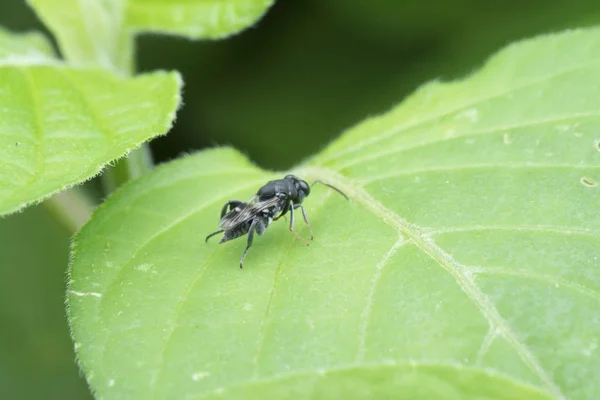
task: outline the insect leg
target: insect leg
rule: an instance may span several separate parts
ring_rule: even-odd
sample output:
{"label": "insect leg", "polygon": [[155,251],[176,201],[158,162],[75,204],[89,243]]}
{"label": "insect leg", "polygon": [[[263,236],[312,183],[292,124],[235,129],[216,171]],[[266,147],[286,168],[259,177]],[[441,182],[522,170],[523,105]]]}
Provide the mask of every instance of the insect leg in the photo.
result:
{"label": "insect leg", "polygon": [[213,233],[212,233],[206,237],[205,242],[207,242],[211,237],[223,232],[224,232],[224,230],[220,230],[218,231],[217,231]]}
{"label": "insect leg", "polygon": [[294,208],[296,208],[292,201],[291,203],[292,205],[293,206],[289,208],[290,214],[290,224],[289,229],[296,237],[297,238],[302,241],[308,246],[309,246],[309,243],[295,232],[294,229],[294,220],[295,222],[294,213]]}
{"label": "insect leg", "polygon": [[221,214],[221,219],[227,212],[227,211],[228,206],[230,211],[234,208],[238,206],[244,202],[237,200],[231,200],[227,202],[226,202],[222,209]]}
{"label": "insect leg", "polygon": [[247,245],[240,260],[240,269],[242,269],[244,260],[249,249],[252,246],[255,228],[258,221],[257,217],[252,222],[249,229],[248,234]]}
{"label": "insect leg", "polygon": [[311,237],[311,241],[312,240],[314,239],[314,235],[306,213],[305,209],[302,204],[298,203],[299,204],[294,204],[293,209],[300,208],[301,208],[302,214],[305,222],[309,229]]}
{"label": "insect leg", "polygon": [[290,204],[286,204],[280,211],[279,215],[277,217],[273,218],[273,221],[276,221],[282,217],[286,216],[285,215],[288,211],[290,207]]}

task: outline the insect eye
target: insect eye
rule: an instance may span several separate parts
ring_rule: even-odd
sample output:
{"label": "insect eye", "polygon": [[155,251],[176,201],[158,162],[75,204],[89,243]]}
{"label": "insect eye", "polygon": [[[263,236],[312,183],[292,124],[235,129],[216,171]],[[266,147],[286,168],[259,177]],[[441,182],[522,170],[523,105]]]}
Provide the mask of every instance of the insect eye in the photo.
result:
{"label": "insect eye", "polygon": [[310,186],[304,181],[300,181],[300,190],[302,190],[307,196],[310,192]]}

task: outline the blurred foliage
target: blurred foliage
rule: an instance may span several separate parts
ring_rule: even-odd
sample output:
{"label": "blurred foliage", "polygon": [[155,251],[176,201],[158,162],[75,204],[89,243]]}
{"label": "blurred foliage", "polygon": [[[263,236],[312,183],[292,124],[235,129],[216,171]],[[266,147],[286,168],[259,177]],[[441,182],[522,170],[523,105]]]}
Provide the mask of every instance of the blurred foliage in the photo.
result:
{"label": "blurred foliage", "polygon": [[[179,112],[177,124],[168,136],[153,141],[152,146],[158,160],[167,160],[206,146],[232,144],[263,167],[281,169],[293,165],[325,145],[344,129],[368,116],[385,111],[423,83],[432,79],[451,79],[467,74],[481,64],[488,55],[513,40],[542,33],[595,24],[600,21],[600,6],[596,0],[507,0],[495,3],[470,0],[397,1],[393,0],[309,0],[298,2],[280,0],[254,28],[225,41],[193,42],[173,37],[146,35],[138,39],[138,69],[174,68],[182,72],[185,80],[184,106]],[[62,302],[69,238],[39,208],[0,221],[0,323],[3,327],[0,345],[0,390],[20,390],[4,398],[81,398],[86,390],[74,364]],[[22,0],[0,1],[0,24],[17,31],[36,29],[46,31]]]}
{"label": "blurred foliage", "polygon": [[477,0],[434,0],[430,2],[382,0],[367,1],[347,0],[322,1],[311,0],[300,2],[278,2],[255,28],[223,42],[190,42],[169,37],[147,36],[140,38],[139,67],[144,70],[169,67],[181,70],[185,79],[184,108],[180,111],[175,129],[166,137],[153,142],[155,152],[160,159],[171,159],[181,152],[219,144],[232,144],[263,167],[281,169],[289,167],[318,150],[344,130],[369,115],[381,113],[399,102],[417,87],[428,80],[457,78],[472,71],[497,49],[517,39],[572,27],[591,25],[600,21],[600,7],[596,0],[510,0],[494,3]]}
{"label": "blurred foliage", "polygon": [[41,207],[30,207],[26,212],[0,220],[0,325],[0,399],[88,399],[88,389],[74,362],[73,345],[69,336],[64,304],[65,294],[65,272],[69,254],[69,233],[55,222]]}

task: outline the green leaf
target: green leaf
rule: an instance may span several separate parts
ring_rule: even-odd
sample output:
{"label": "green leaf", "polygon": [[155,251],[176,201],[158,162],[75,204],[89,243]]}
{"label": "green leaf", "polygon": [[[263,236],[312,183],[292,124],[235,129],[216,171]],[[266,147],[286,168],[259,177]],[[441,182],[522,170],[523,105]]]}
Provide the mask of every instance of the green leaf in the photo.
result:
{"label": "green leaf", "polygon": [[133,38],[123,23],[124,19],[124,0],[27,0],[28,4],[33,8],[44,23],[56,36],[60,48],[65,58],[75,65],[82,66],[99,66],[119,72],[130,72],[133,68],[131,64],[133,49]]}
{"label": "green leaf", "polygon": [[133,31],[143,32],[164,33],[183,36],[193,39],[213,39],[227,37],[251,26],[263,16],[275,0],[103,0],[27,0],[42,20],[53,32],[66,59],[75,64],[84,66],[99,65],[105,68],[123,72],[132,72]]}
{"label": "green leaf", "polygon": [[[547,36],[512,45],[492,58],[479,72],[460,82],[428,84],[388,114],[368,120],[347,132],[322,153],[292,172],[307,180],[320,179],[341,188],[351,199],[350,203],[325,186],[316,185],[304,203],[316,238],[308,249],[291,235],[284,220],[272,224],[263,237],[256,237],[241,272],[237,266],[246,238],[220,244],[202,241],[215,230],[222,204],[229,199],[247,200],[267,180],[285,175],[260,171],[234,150],[214,149],[164,165],[110,197],[75,238],[68,295],[69,313],[79,360],[95,393],[110,398],[382,398],[396,395],[406,398],[484,398],[595,399],[600,391],[600,319],[597,312],[600,299],[599,220],[600,197],[600,29],[592,29]],[[296,232],[309,236],[301,218],[296,218]]]}
{"label": "green leaf", "polygon": [[54,60],[55,56],[52,46],[48,40],[41,34],[36,32],[32,32],[21,34],[16,34],[4,29],[0,26],[0,66],[8,64],[23,64],[46,63],[50,63]]}
{"label": "green leaf", "polygon": [[49,46],[38,36],[12,36],[0,30],[0,84],[0,215],[15,211],[27,204],[40,200],[68,186],[82,182],[98,174],[106,164],[124,155],[145,141],[166,132],[170,127],[180,100],[179,95],[181,80],[177,73],[158,72],[131,79],[125,79],[101,70],[68,68],[51,57]]}
{"label": "green leaf", "polygon": [[227,37],[251,26],[259,20],[273,3],[273,0],[130,0],[127,3],[127,24],[136,30],[145,32],[166,33],[183,36],[193,39],[211,39]]}

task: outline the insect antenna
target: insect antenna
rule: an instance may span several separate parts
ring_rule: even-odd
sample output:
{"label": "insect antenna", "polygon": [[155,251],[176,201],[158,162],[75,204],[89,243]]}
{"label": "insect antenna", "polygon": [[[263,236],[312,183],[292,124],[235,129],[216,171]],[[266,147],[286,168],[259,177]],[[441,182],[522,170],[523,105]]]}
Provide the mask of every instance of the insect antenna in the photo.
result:
{"label": "insect antenna", "polygon": [[311,189],[316,183],[320,183],[333,189],[339,193],[348,200],[350,200],[349,199],[346,194],[345,194],[340,190],[332,185],[324,182],[320,180],[315,180],[311,185]]}

